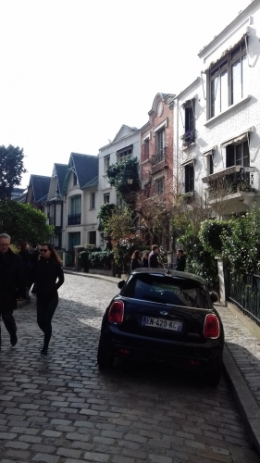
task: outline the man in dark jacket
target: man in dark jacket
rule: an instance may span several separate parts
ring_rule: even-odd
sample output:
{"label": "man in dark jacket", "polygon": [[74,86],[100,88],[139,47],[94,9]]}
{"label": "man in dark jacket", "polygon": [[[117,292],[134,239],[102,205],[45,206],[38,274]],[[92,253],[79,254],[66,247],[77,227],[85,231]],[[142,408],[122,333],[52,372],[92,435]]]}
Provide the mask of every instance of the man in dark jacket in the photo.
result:
{"label": "man in dark jacket", "polygon": [[177,251],[176,269],[176,270],[180,271],[184,271],[185,269],[186,261],[185,257],[183,253],[183,250],[179,249]]}
{"label": "man in dark jacket", "polygon": [[[0,235],[0,318],[1,315],[6,328],[10,336],[10,341],[12,346],[15,346],[17,342],[17,329],[14,317],[13,316],[13,310],[17,308],[17,300],[25,298],[26,292],[25,277],[22,260],[20,256],[13,253],[9,247],[10,245],[10,236],[4,233]],[[0,350],[1,348],[1,326],[0,328]]]}
{"label": "man in dark jacket", "polygon": [[162,267],[158,260],[159,251],[159,247],[158,245],[154,245],[153,244],[151,253],[149,254],[148,261],[148,266],[151,268],[155,268]]}

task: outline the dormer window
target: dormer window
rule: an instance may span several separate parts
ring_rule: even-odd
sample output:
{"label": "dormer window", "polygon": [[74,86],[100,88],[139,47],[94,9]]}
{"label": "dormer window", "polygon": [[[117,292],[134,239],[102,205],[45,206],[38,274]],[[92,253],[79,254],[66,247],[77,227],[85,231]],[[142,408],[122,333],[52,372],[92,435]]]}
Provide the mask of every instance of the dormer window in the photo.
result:
{"label": "dormer window", "polygon": [[77,176],[75,172],[73,172],[73,186],[75,186],[79,183],[78,182]]}

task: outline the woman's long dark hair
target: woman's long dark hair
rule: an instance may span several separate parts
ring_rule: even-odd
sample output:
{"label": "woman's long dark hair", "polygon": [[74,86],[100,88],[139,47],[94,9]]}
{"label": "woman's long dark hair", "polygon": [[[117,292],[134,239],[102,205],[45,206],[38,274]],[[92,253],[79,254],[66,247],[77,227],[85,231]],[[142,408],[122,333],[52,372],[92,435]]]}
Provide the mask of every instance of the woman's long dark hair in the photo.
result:
{"label": "woman's long dark hair", "polygon": [[59,256],[55,249],[54,248],[50,243],[43,243],[40,245],[45,246],[46,246],[51,253],[50,258],[51,262],[59,264],[63,263]]}
{"label": "woman's long dark hair", "polygon": [[132,255],[131,257],[132,261],[134,259],[140,259],[140,251],[139,250],[135,250]]}

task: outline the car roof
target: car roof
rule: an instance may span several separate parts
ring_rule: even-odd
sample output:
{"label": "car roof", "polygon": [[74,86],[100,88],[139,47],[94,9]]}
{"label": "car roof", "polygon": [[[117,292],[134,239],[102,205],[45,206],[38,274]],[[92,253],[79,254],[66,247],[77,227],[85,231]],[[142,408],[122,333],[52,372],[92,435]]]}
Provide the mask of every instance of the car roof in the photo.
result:
{"label": "car roof", "polygon": [[197,275],[186,272],[174,270],[163,268],[138,268],[130,272],[130,275],[139,274],[156,275],[154,274],[162,275],[168,277],[175,277],[183,279],[192,280],[204,285],[206,285],[206,283],[204,279]]}

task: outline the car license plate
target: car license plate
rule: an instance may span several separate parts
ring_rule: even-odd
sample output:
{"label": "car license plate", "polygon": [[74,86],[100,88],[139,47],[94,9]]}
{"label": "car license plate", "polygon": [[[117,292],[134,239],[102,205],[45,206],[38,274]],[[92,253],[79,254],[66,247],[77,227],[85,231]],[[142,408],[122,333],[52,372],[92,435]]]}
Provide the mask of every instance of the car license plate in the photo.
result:
{"label": "car license plate", "polygon": [[182,323],[181,321],[171,320],[164,319],[151,317],[143,316],[141,322],[142,326],[149,326],[155,328],[159,328],[171,330],[179,332],[183,331],[182,330]]}

